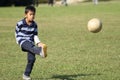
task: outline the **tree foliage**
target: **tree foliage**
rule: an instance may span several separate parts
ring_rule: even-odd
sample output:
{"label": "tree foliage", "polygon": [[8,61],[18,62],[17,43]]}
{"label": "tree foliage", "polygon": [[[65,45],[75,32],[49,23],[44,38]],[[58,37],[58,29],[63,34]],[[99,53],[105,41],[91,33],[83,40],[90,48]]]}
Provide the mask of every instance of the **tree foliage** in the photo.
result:
{"label": "tree foliage", "polygon": [[9,6],[13,5],[18,6],[24,6],[33,4],[33,0],[0,0],[0,6]]}
{"label": "tree foliage", "polygon": [[[9,6],[13,5],[18,6],[24,6],[31,5],[34,4],[32,5],[37,4],[38,5],[40,3],[47,3],[49,1],[47,0],[0,0],[0,6]],[[109,0],[98,0],[101,1],[111,1]],[[93,1],[91,0],[84,0],[87,1]],[[54,0],[57,1],[61,1],[59,0]]]}

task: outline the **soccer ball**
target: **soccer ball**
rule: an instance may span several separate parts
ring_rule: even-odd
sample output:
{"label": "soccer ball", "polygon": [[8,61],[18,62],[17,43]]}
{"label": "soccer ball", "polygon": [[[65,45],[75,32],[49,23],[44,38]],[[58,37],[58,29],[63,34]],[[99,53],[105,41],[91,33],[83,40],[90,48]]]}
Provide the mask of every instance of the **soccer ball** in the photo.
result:
{"label": "soccer ball", "polygon": [[87,26],[89,31],[95,33],[96,33],[100,31],[101,31],[102,27],[102,22],[97,18],[92,18],[94,19],[90,19],[88,22],[88,25]]}

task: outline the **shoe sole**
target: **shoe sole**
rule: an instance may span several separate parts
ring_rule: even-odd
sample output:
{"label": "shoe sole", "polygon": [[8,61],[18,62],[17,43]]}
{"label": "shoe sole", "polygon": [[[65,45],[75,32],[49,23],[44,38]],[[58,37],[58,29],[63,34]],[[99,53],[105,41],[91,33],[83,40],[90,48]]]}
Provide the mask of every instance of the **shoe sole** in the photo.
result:
{"label": "shoe sole", "polygon": [[31,80],[30,76],[29,78],[23,74],[23,80]]}
{"label": "shoe sole", "polygon": [[44,58],[47,57],[47,48],[46,44],[43,44],[43,46]]}

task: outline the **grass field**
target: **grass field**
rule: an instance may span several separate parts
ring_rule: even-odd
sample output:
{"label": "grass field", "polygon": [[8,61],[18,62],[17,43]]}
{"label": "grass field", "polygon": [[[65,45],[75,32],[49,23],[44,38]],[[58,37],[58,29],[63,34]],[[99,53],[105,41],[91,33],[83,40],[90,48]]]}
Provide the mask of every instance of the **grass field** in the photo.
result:
{"label": "grass field", "polygon": [[[51,7],[47,5],[40,5],[37,9],[36,19],[35,19],[38,24],[39,28],[39,36],[42,42],[46,43],[48,46],[48,56],[46,59],[42,59],[40,56],[36,56],[36,61],[32,74],[31,73],[32,80],[120,80],[120,1],[112,1],[108,2],[100,2],[99,5],[94,5],[91,3],[82,3],[73,5],[69,5],[68,7],[61,6],[57,6]],[[22,75],[25,68],[26,62],[26,53],[23,53],[17,44],[16,44],[14,36],[14,32],[16,24],[17,21],[21,20],[24,16],[24,7],[4,7],[0,8],[0,80],[22,80]],[[93,18],[96,17],[100,19],[101,19],[103,23],[103,27],[101,32],[95,34],[88,31],[87,28],[87,23],[89,19]]]}

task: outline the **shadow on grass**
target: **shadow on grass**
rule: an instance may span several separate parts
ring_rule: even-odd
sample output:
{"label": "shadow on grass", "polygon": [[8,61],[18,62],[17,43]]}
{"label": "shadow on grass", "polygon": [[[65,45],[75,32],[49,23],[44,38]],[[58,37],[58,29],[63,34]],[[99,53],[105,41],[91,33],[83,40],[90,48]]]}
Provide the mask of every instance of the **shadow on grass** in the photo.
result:
{"label": "shadow on grass", "polygon": [[75,75],[54,75],[50,78],[34,78],[31,80],[76,80],[73,78],[82,77],[89,76],[93,76],[97,75],[98,76],[102,74],[77,74]]}
{"label": "shadow on grass", "polygon": [[98,75],[102,75],[100,74],[79,74],[75,75],[53,75],[52,79],[56,79],[67,80],[76,80],[74,78],[85,76],[91,76]]}

